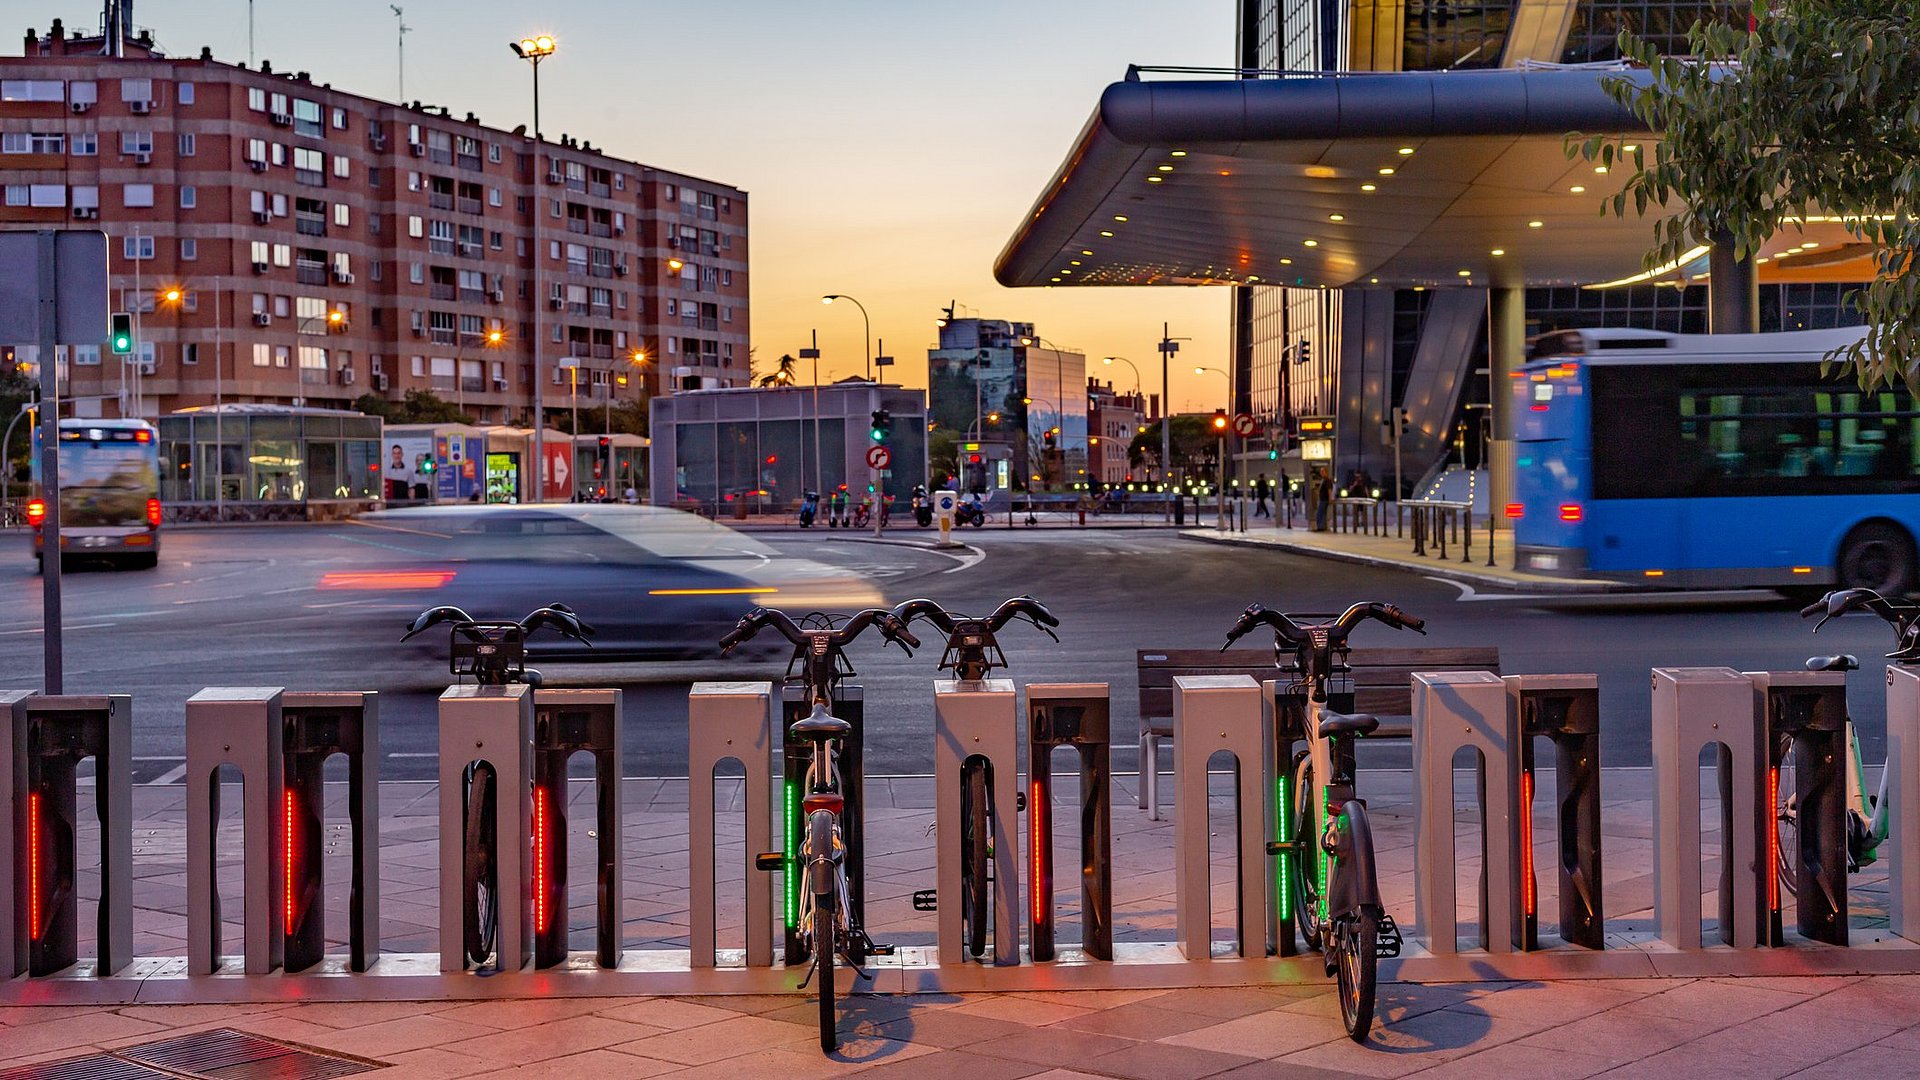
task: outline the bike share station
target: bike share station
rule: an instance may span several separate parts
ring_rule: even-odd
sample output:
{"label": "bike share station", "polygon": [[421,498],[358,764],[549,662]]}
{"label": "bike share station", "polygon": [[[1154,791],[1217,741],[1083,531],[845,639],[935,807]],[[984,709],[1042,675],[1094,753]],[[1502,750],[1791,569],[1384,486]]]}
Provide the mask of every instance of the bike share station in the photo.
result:
{"label": "bike share station", "polygon": [[[0,843],[0,955],[7,958],[4,999],[25,1002],[313,1000],[794,991],[806,969],[775,946],[792,944],[793,877],[755,874],[752,852],[777,848],[791,864],[806,747],[792,747],[786,730],[806,709],[791,687],[753,681],[696,684],[690,697],[690,948],[625,948],[621,933],[620,693],[524,685],[452,686],[440,700],[441,952],[383,952],[379,932],[378,695],[214,687],[186,704],[187,957],[132,955],[131,701],[125,696],[0,695],[11,729],[0,749],[0,794],[14,811]],[[1849,927],[1844,826],[1845,691],[1843,673],[1664,667],[1652,672],[1654,922],[1606,922],[1604,880],[1640,868],[1607,867],[1601,843],[1600,696],[1594,675],[1414,673],[1413,922],[1403,955],[1380,961],[1383,981],[1920,972],[1920,829],[1892,830],[1887,928]],[[1288,766],[1299,736],[1272,683],[1216,674],[1175,679],[1176,805],[1172,837],[1177,931],[1170,941],[1114,942],[1108,688],[1103,684],[1029,684],[1022,699],[1011,679],[935,680],[936,837],[960,835],[962,776],[985,765],[993,807],[990,947],[976,957],[961,945],[958,904],[939,904],[937,945],[864,958],[878,992],[1318,983],[1320,958],[1300,955],[1287,910],[1302,852],[1267,846],[1293,827]],[[481,960],[473,957],[464,902],[470,766],[480,762],[493,780],[498,930]],[[738,949],[717,944],[715,768],[730,760],[743,767],[745,919]],[[568,952],[568,765],[583,753],[591,760],[596,934],[592,951]],[[1078,755],[1082,941],[1055,943],[1054,752],[1068,746]],[[1920,667],[1888,666],[1888,809],[1897,823],[1920,811]],[[1229,791],[1234,940],[1213,940],[1208,763],[1222,750],[1234,759]],[[215,868],[221,772],[242,781],[240,953],[227,955]],[[330,953],[325,906],[326,760],[346,758],[344,794],[348,902]],[[1702,913],[1705,856],[1715,841],[1701,823],[1702,795],[1719,791],[1718,908]],[[1772,808],[1788,782],[1799,799],[1796,842],[1782,852]],[[960,895],[959,843],[938,842],[939,899]],[[89,956],[77,883],[97,864],[100,884]],[[99,854],[83,850],[78,798],[91,786],[99,820]],[[858,730],[843,743],[849,808],[859,806]],[[1455,836],[1479,829],[1480,875],[1462,874]],[[1541,861],[1557,891],[1558,923],[1540,918]],[[834,710],[858,719],[864,703],[857,687],[842,687]],[[1478,919],[1463,928],[1457,893],[1478,888]],[[1019,734],[1030,754],[1022,793]],[[861,881],[856,841],[848,881]]]}

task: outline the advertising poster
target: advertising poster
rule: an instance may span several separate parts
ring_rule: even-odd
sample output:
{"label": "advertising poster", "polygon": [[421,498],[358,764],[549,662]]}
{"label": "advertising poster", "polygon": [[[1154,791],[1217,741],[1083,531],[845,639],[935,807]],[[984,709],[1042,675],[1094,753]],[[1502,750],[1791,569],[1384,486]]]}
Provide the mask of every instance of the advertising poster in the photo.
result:
{"label": "advertising poster", "polygon": [[431,496],[432,467],[434,447],[432,437],[425,435],[388,436],[384,444],[385,450],[382,461],[385,496],[389,501],[427,501]]}

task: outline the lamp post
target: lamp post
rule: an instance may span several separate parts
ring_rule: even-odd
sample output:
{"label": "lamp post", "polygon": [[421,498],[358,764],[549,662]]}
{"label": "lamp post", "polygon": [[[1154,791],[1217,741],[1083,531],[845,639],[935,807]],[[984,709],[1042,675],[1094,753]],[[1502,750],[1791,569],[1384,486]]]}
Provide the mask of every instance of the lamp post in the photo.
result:
{"label": "lamp post", "polygon": [[[1219,435],[1219,455],[1217,485],[1218,527],[1224,531],[1227,527],[1226,501],[1225,496],[1228,467],[1228,448],[1230,444],[1231,432],[1230,428]],[[1228,384],[1227,414],[1232,415],[1232,377],[1227,371],[1209,366],[1195,366],[1193,370],[1195,375],[1211,372],[1222,375]]]}
{"label": "lamp post", "polygon": [[[464,399],[466,380],[461,368],[467,344],[463,336],[454,358],[454,374],[456,382],[458,408],[465,416]],[[490,349],[498,347],[504,340],[504,332],[496,327],[485,332],[482,343],[484,348]]]}
{"label": "lamp post", "polygon": [[869,382],[873,381],[873,353],[871,329],[867,311],[857,298],[842,294],[829,294],[822,297],[823,304],[830,305],[835,301],[843,299],[853,303],[860,311],[862,315],[866,346],[866,376]]}
{"label": "lamp post", "polygon": [[[1170,325],[1163,322],[1163,336],[1156,346],[1162,358],[1161,430],[1163,486],[1167,486],[1171,473],[1169,374],[1170,357],[1179,352],[1179,342],[1188,338],[1175,338],[1170,335]],[[1163,499],[1163,511],[1167,522],[1172,523],[1172,502]],[[1173,495],[1179,497],[1177,491]]]}
{"label": "lamp post", "polygon": [[[1142,396],[1142,382],[1139,370],[1136,365],[1125,357],[1114,356],[1102,357],[1103,365],[1110,366],[1117,361],[1126,364],[1135,374],[1135,400],[1138,405]],[[1103,452],[1102,461],[1105,462],[1105,453]]]}
{"label": "lamp post", "polygon": [[831,497],[825,490],[821,446],[819,390],[820,386],[819,369],[819,351],[817,345],[817,330],[811,332],[811,347],[800,351],[799,358],[805,360],[812,359],[812,409],[814,424],[814,459],[816,478],[815,490],[819,497],[828,499],[831,506]]}
{"label": "lamp post", "polygon": [[[543,298],[541,294],[541,267],[544,256],[540,244],[540,199],[529,202],[531,240],[533,319],[532,368],[534,388],[533,449],[535,486],[534,501],[539,502],[545,498],[544,413],[544,378],[542,368],[543,341],[545,334],[543,323]],[[532,67],[534,166],[536,182],[539,166],[538,150],[542,140],[540,128],[538,71],[541,62],[555,53],[556,43],[550,35],[536,35],[508,43],[515,55],[529,62]]]}

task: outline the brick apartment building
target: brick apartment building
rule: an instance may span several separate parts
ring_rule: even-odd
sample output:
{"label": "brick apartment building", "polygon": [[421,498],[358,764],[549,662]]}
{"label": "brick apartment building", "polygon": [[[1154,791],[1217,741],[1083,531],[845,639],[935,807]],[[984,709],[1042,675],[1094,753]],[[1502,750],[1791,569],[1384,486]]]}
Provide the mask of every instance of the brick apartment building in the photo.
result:
{"label": "brick apartment building", "polygon": [[64,387],[80,415],[156,414],[215,401],[345,406],[369,391],[397,400],[410,390],[430,390],[488,422],[526,422],[532,414],[536,338],[550,416],[565,412],[575,391],[564,359],[576,358],[581,407],[684,387],[744,385],[748,375],[748,201],[741,189],[614,158],[572,137],[536,143],[521,127],[506,132],[438,107],[380,102],[291,73],[158,53],[125,13],[98,36],[70,37],[57,19],[44,37],[27,30],[22,58],[0,58],[0,229],[97,228],[108,233],[113,308],[137,313],[137,363],[124,364],[102,345],[72,348]]}

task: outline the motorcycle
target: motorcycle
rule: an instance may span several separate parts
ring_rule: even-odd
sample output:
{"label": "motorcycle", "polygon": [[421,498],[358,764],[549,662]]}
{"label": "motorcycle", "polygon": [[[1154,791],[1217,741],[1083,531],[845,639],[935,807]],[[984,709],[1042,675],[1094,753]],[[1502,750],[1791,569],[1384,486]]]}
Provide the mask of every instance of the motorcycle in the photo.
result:
{"label": "motorcycle", "polygon": [[806,490],[799,509],[798,521],[800,528],[810,528],[817,517],[819,497],[816,491]]}
{"label": "motorcycle", "polygon": [[918,526],[924,529],[932,525],[934,511],[931,500],[923,486],[915,485],[912,496],[912,507],[913,515]]}
{"label": "motorcycle", "polygon": [[959,503],[955,508],[954,520],[956,527],[970,525],[977,528],[984,526],[986,519],[986,511],[979,497],[975,496],[972,500]]}

